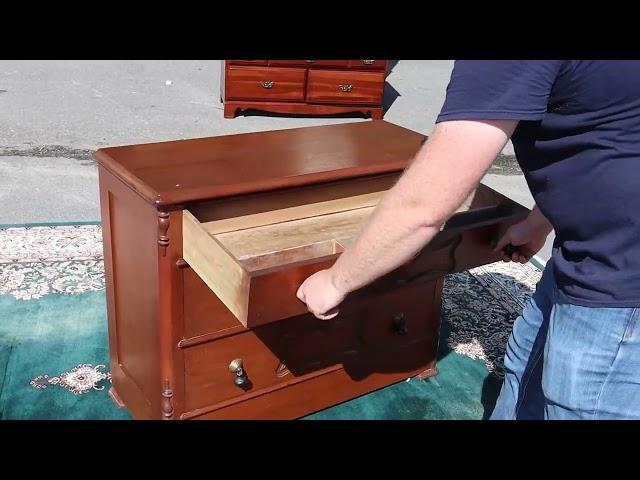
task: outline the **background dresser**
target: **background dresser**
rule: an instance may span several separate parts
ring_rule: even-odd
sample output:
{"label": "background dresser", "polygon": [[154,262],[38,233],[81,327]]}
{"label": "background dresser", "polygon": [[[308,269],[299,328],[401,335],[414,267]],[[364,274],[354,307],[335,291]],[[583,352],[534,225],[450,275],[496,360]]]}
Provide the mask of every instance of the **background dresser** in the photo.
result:
{"label": "background dresser", "polygon": [[499,260],[490,247],[509,225],[527,216],[527,209],[481,185],[426,249],[405,266],[347,298],[336,320],[318,321],[294,295],[305,277],[332,264],[354,237],[385,191],[393,184],[426,137],[382,120],[257,133],[151,144],[106,148],[97,151],[103,226],[113,399],[142,419],[296,418],[410,377],[435,375],[442,279],[445,274]]}
{"label": "background dresser", "polygon": [[257,109],[265,111],[288,114],[337,114],[353,112],[361,112],[375,119],[383,119],[382,103],[388,62],[384,60],[224,60],[221,72],[221,100],[224,104],[224,118],[233,118],[241,109]]}

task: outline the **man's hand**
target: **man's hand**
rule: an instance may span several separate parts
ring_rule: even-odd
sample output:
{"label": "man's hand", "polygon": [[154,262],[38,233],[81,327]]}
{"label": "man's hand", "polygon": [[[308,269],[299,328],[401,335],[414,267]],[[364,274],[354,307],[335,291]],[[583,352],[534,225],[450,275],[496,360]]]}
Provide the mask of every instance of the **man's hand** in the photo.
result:
{"label": "man's hand", "polygon": [[[551,225],[536,207],[526,220],[510,227],[496,245],[495,251],[501,253],[504,261],[512,261],[522,263],[526,263],[543,247],[547,237],[553,228]],[[509,244],[517,248],[517,251],[508,256],[503,250]]]}
{"label": "man's hand", "polygon": [[298,290],[297,297],[307,305],[308,310],[321,320],[329,320],[338,315],[338,307],[344,299],[347,294],[340,291],[336,286],[333,271],[329,269],[320,271],[307,278]]}

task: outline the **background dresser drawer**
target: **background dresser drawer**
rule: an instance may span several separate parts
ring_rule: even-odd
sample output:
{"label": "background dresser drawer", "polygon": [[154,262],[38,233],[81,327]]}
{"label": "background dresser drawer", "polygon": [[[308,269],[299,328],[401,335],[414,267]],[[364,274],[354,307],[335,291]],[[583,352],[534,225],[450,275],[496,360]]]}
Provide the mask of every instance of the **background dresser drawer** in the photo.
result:
{"label": "background dresser drawer", "polygon": [[[388,60],[358,60],[340,59],[336,60],[275,59],[271,60],[223,60],[220,83],[220,100],[224,105],[224,118],[233,118],[244,111],[255,110],[291,115],[326,115],[359,113],[376,120],[382,119],[384,114],[383,101]],[[315,77],[317,83],[311,89],[307,89],[307,79],[317,71],[333,72],[334,78]],[[288,74],[280,73],[285,77],[276,77],[278,72],[288,71]],[[343,85],[344,90],[335,91]],[[372,77],[366,74],[378,74]]]}
{"label": "background dresser drawer", "polygon": [[228,99],[247,100],[269,100],[292,101],[303,101],[305,93],[305,77],[306,71],[302,69],[284,68],[267,68],[230,66],[228,70],[228,80],[226,88],[226,95]]}
{"label": "background dresser drawer", "polygon": [[295,66],[318,67],[342,67],[344,68],[348,66],[349,60],[269,60],[269,65],[274,66]]}
{"label": "background dresser drawer", "polygon": [[307,101],[313,103],[370,104],[378,104],[382,102],[384,79],[384,72],[365,72],[318,70],[310,70],[308,75],[307,96]]}
{"label": "background dresser drawer", "polygon": [[267,60],[230,60],[228,61],[230,65],[249,65],[266,66],[267,64]]}
{"label": "background dresser drawer", "polygon": [[387,60],[349,60],[349,68],[365,69],[380,70],[385,70],[387,65]]}

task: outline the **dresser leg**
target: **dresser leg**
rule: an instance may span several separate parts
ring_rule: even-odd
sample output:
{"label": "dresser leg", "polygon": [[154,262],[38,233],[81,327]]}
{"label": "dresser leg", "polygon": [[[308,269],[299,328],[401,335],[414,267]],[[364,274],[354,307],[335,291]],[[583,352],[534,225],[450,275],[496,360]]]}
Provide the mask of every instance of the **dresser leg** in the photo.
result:
{"label": "dresser leg", "polygon": [[382,120],[383,118],[383,109],[381,108],[374,108],[376,109],[371,109],[371,118],[374,120]]}
{"label": "dresser leg", "polygon": [[228,119],[235,118],[237,107],[234,105],[230,105],[226,102],[224,105],[224,118]]}
{"label": "dresser leg", "polygon": [[125,406],[124,404],[115,390],[114,387],[111,387],[108,392],[112,400],[118,409],[119,408],[124,408]]}

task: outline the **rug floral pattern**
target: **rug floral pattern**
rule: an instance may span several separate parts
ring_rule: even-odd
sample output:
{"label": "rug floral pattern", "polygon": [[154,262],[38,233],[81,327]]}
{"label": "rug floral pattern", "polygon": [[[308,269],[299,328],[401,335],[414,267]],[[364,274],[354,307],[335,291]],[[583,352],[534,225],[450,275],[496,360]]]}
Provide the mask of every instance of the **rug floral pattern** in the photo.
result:
{"label": "rug floral pattern", "polygon": [[[50,294],[74,295],[85,292],[102,290],[105,286],[101,227],[97,225],[82,225],[78,226],[22,227],[0,229],[0,295],[10,295],[19,300],[37,299]],[[535,266],[499,262],[449,276],[445,280],[443,299],[443,319],[450,331],[446,345],[457,353],[482,360],[490,371],[499,376],[503,374],[502,357],[512,324],[530,297],[541,274]],[[104,388],[104,382],[110,382],[110,373],[103,371],[104,365],[81,364],[62,372],[46,372],[30,381],[34,388],[44,389],[50,386],[59,386],[77,395]]]}
{"label": "rug floral pattern", "polygon": [[503,357],[505,348],[513,323],[522,310],[526,302],[530,299],[541,273],[535,266],[500,262],[471,270],[446,277],[443,289],[443,307],[442,318],[447,324],[450,330],[447,340],[448,347],[457,353],[482,360],[490,371],[500,377],[504,375]]}
{"label": "rug floral pattern", "polygon": [[38,299],[50,293],[75,294],[103,289],[105,285],[101,227],[96,225],[73,226],[12,228],[0,229],[0,295],[8,294],[22,300]]}
{"label": "rug floral pattern", "polygon": [[105,365],[100,365],[94,366],[90,364],[80,364],[69,371],[64,373],[59,376],[50,377],[47,374],[38,376],[31,380],[30,385],[35,388],[40,389],[44,389],[51,385],[56,385],[64,388],[77,395],[87,393],[92,390],[103,390],[105,386],[99,384],[105,380],[111,383],[111,374],[100,371],[105,368]]}

